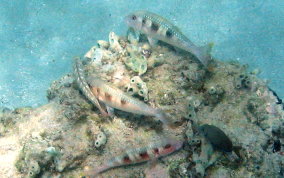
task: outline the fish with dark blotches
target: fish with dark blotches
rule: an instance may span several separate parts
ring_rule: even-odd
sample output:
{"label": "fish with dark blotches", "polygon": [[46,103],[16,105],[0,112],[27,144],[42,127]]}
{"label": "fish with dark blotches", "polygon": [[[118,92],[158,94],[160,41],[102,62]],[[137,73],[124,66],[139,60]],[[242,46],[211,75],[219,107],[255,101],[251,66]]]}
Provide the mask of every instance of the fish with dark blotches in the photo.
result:
{"label": "fish with dark blotches", "polygon": [[83,71],[81,60],[76,59],[75,64],[75,70],[77,81],[81,90],[82,90],[84,95],[93,103],[96,105],[103,114],[108,114],[103,109],[101,105],[104,104],[109,112],[113,108],[128,112],[148,116],[153,116],[160,120],[164,124],[168,126],[174,126],[170,118],[160,109],[154,108],[141,101],[130,96],[121,90],[102,80],[96,76],[91,76],[89,82],[87,82],[84,76]]}
{"label": "fish with dark blotches", "polygon": [[205,67],[211,59],[210,53],[213,45],[214,44],[210,43],[208,45],[200,47],[197,46],[192,42],[174,25],[170,22],[164,18],[158,15],[151,12],[145,11],[137,11],[132,13],[125,17],[125,21],[129,27],[133,28],[134,30],[147,36],[150,44],[154,44],[158,40],[162,41],[189,52],[196,56]]}
{"label": "fish with dark blotches", "polygon": [[79,58],[75,58],[75,63],[73,67],[76,81],[79,86],[80,89],[84,95],[91,103],[97,107],[104,116],[107,116],[108,114],[102,107],[98,100],[92,93],[84,76],[84,72],[82,64]]}
{"label": "fish with dark blotches", "polygon": [[233,150],[233,146],[232,142],[228,136],[220,129],[218,127],[211,125],[205,124],[199,127],[199,131],[203,134],[206,139],[210,142],[214,149],[225,152],[232,152]]}
{"label": "fish with dark blotches", "polygon": [[183,143],[183,141],[174,140],[170,139],[164,139],[166,140],[159,141],[156,143],[143,148],[140,148],[126,151],[125,153],[120,156],[119,156],[112,158],[101,165],[91,170],[88,170],[85,172],[86,176],[92,177],[96,177],[97,176],[101,173],[113,168],[122,166],[135,164],[150,161],[154,161],[159,158],[162,157],[166,156],[178,150],[182,147]]}

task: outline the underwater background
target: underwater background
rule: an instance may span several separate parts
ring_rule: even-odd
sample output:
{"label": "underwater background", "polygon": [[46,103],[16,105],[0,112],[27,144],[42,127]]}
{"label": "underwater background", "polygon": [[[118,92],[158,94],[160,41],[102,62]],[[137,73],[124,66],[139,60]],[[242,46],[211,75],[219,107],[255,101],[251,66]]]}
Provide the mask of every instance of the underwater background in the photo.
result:
{"label": "underwater background", "polygon": [[235,60],[248,65],[253,69],[258,68],[262,71],[260,77],[268,80],[271,88],[282,98],[284,97],[283,82],[284,70],[284,33],[284,1],[270,0],[259,0],[251,1],[241,0],[237,1],[221,0],[214,1],[206,0],[195,1],[191,0],[163,0],[155,1],[147,0],[143,1],[135,0],[116,1],[104,0],[82,0],[78,1],[70,0],[32,0],[28,1],[20,0],[1,0],[0,5],[0,105],[10,108],[26,106],[38,106],[47,102],[46,91],[52,81],[71,71],[71,64],[74,56],[81,56],[99,39],[107,39],[108,34],[111,30],[120,35],[125,35],[127,29],[122,17],[135,10],[148,10],[162,15],[177,25],[186,36],[198,45],[203,45],[209,42],[215,42],[212,53],[215,58],[225,61]]}

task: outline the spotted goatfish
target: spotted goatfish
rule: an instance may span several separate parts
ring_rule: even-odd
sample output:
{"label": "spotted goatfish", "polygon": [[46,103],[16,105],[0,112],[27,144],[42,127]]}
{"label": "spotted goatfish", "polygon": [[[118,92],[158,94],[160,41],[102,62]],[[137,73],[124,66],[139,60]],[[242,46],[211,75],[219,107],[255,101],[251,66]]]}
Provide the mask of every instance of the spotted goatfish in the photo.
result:
{"label": "spotted goatfish", "polygon": [[194,44],[184,35],[181,32],[177,27],[170,22],[164,18],[156,14],[146,11],[137,11],[132,13],[125,17],[125,21],[129,27],[133,28],[134,30],[138,32],[146,35],[150,44],[154,44],[158,40],[162,41],[189,52],[196,56],[202,64],[206,66],[211,58],[210,54],[213,44],[211,43],[205,46],[199,47]]}
{"label": "spotted goatfish", "polygon": [[141,148],[125,151],[127,152],[121,155],[122,156],[115,157],[107,161],[100,166],[95,168],[96,169],[86,171],[86,176],[95,177],[99,174],[113,168],[122,166],[135,164],[144,162],[149,161],[154,161],[159,158],[162,157],[166,156],[178,150],[182,147],[183,143],[183,141],[171,140],[164,140],[159,143],[156,143],[143,148]]}
{"label": "spotted goatfish", "polygon": [[99,108],[101,112],[106,113],[101,107],[101,103],[105,104],[107,108],[113,108],[132,113],[137,114],[149,116],[154,116],[165,124],[172,126],[169,118],[161,109],[157,109],[150,106],[141,101],[138,100],[126,94],[126,93],[95,76],[92,77],[88,84],[86,80],[83,75],[83,70],[81,60],[76,59],[75,64],[75,72],[77,76],[77,82],[79,82],[79,85],[85,96],[95,104],[95,106]]}
{"label": "spotted goatfish", "polygon": [[75,58],[75,65],[73,66],[74,70],[74,72],[77,84],[78,84],[80,89],[84,95],[88,100],[98,108],[103,115],[103,116],[107,116],[108,114],[101,106],[99,102],[95,96],[92,93],[84,76],[84,71],[82,65],[82,64],[79,58]]}

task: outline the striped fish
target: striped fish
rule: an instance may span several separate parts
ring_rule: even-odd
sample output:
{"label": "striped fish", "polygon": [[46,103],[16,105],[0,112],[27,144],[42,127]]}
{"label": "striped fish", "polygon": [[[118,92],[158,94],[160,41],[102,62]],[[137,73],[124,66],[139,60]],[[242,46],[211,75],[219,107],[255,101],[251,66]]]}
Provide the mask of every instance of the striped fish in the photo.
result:
{"label": "striped fish", "polygon": [[86,171],[86,176],[95,177],[99,174],[113,168],[122,166],[135,164],[150,161],[154,161],[159,158],[162,157],[166,156],[178,150],[182,147],[183,143],[183,141],[171,140],[164,140],[159,143],[156,143],[143,148],[141,148],[130,150],[127,151],[120,156],[114,157],[107,161],[101,166],[97,167],[94,169]]}
{"label": "striped fish", "polygon": [[199,47],[194,44],[184,35],[181,32],[177,27],[170,22],[164,18],[156,14],[146,11],[137,11],[132,13],[125,17],[125,21],[128,26],[132,28],[136,31],[141,33],[147,35],[150,44],[153,44],[157,40],[162,41],[189,52],[196,56],[202,64],[206,66],[211,58],[210,54],[213,44],[211,43],[205,46]]}
{"label": "striped fish", "polygon": [[77,84],[78,84],[80,89],[86,98],[93,104],[98,108],[103,115],[104,116],[108,116],[108,114],[101,106],[99,102],[96,97],[95,97],[90,89],[90,88],[84,76],[84,72],[82,64],[80,60],[80,58],[75,58],[75,62],[73,68],[74,68],[74,72]]}
{"label": "striped fish", "polygon": [[79,85],[85,96],[97,106],[103,114],[105,113],[100,104],[101,103],[105,104],[109,108],[113,108],[132,113],[137,114],[149,116],[154,116],[165,124],[172,126],[169,118],[162,110],[154,108],[141,101],[136,99],[131,96],[127,95],[126,93],[119,89],[111,85],[97,77],[91,78],[89,84],[83,76],[83,72],[82,65],[80,60],[76,60],[76,64],[75,73],[77,73],[77,81]]}

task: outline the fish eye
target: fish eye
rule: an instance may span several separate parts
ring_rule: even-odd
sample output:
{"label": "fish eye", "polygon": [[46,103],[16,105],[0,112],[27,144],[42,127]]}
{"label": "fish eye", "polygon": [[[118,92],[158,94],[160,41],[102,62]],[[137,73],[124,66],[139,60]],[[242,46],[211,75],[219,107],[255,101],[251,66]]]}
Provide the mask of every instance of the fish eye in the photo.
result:
{"label": "fish eye", "polygon": [[138,18],[134,15],[130,18],[132,18],[132,20],[136,20]]}

